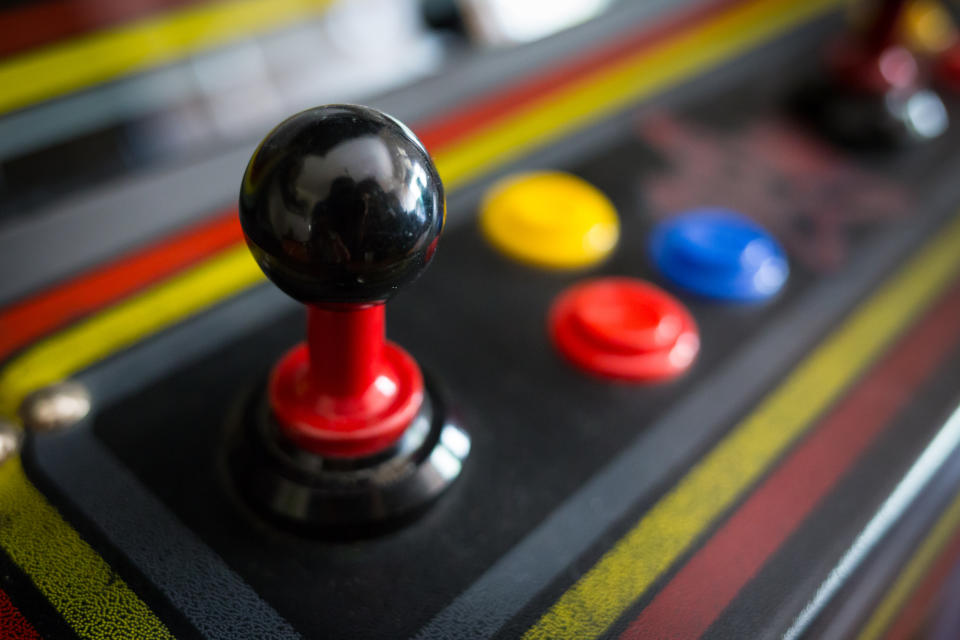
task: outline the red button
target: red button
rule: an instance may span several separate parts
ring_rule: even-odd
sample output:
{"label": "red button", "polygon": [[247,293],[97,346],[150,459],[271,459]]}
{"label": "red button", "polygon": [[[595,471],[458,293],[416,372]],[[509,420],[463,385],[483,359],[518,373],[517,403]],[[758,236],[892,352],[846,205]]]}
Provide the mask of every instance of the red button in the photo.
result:
{"label": "red button", "polygon": [[573,286],[558,297],[550,311],[548,321],[550,335],[559,351],[577,366],[591,373],[606,377],[630,381],[660,381],[676,377],[691,365],[699,349],[699,335],[695,322],[685,307],[670,295],[653,285],[640,280],[627,278],[606,278],[586,282]]}

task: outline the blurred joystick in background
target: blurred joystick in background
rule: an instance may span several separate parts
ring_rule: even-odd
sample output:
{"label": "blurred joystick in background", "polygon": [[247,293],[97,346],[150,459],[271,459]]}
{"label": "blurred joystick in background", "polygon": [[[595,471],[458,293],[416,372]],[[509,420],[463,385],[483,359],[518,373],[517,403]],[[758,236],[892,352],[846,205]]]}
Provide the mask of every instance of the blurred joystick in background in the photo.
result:
{"label": "blurred joystick in background", "polygon": [[947,112],[939,96],[928,86],[917,59],[910,50],[899,42],[900,25],[905,12],[906,0],[876,0],[861,4],[862,13],[856,23],[843,38],[827,47],[821,80],[802,94],[802,107],[826,135],[840,142],[858,145],[893,146],[908,142],[932,139],[943,133],[948,125]]}
{"label": "blurred joystick in background", "polygon": [[240,198],[240,219],[250,251],[266,275],[278,288],[307,306],[307,339],[282,357],[272,371],[265,392],[261,389],[230,427],[228,457],[234,483],[253,507],[269,516],[317,530],[357,529],[414,513],[438,495],[456,477],[469,450],[469,437],[451,421],[446,405],[422,375],[418,364],[405,350],[385,339],[385,303],[392,295],[418,277],[432,259],[444,224],[445,206],[442,183],[426,150],[407,126],[369,107],[333,105],[303,111],[277,126],[257,148],[244,175]]}

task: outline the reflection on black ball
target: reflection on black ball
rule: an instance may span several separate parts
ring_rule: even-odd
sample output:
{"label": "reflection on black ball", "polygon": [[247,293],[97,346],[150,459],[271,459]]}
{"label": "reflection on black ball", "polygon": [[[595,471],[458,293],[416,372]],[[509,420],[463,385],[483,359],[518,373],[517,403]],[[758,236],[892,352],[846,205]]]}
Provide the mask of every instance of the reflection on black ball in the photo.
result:
{"label": "reflection on black ball", "polygon": [[400,287],[416,278],[431,260],[444,223],[445,205],[441,181],[426,150],[407,127],[375,109],[351,105],[330,105],[304,111],[283,122],[270,132],[254,153],[245,172],[240,195],[240,220],[250,249],[263,271],[283,291],[304,303],[364,303],[385,301]]}

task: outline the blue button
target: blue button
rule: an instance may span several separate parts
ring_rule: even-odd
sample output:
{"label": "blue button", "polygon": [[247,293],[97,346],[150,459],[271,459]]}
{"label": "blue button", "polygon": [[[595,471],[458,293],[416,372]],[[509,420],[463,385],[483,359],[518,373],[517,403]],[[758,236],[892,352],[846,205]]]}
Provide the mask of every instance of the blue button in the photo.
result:
{"label": "blue button", "polygon": [[740,214],[724,209],[697,209],[674,217],[661,223],[654,229],[650,241],[651,256],[654,264],[663,275],[679,287],[708,298],[730,301],[751,302],[767,299],[777,293],[786,281],[789,274],[789,267],[782,247],[766,230]]}

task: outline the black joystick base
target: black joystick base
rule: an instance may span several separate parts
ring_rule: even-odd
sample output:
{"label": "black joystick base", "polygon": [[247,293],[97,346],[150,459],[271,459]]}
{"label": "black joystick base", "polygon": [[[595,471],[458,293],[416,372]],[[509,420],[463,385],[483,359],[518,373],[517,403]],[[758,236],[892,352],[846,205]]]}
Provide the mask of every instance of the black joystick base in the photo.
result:
{"label": "black joystick base", "polygon": [[826,80],[811,84],[798,94],[795,103],[800,113],[812,122],[815,127],[839,143],[861,148],[894,148],[934,138],[941,134],[946,127],[946,112],[937,94],[927,89],[892,91],[882,94],[865,93]]}
{"label": "black joystick base", "polygon": [[330,538],[353,538],[386,532],[416,517],[458,477],[470,449],[470,438],[459,425],[429,378],[425,383],[425,396],[419,412],[399,440],[386,450],[367,457],[349,458],[326,457],[308,452],[294,445],[282,434],[269,406],[263,384],[257,385],[241,399],[226,428],[225,464],[230,485],[246,505],[262,517],[301,534]]}
{"label": "black joystick base", "polygon": [[899,44],[899,26],[902,22],[907,2],[903,0],[884,0],[872,4],[873,11],[862,16],[860,27],[828,47],[819,80],[802,93],[797,100],[800,109],[823,133],[840,143],[857,147],[895,147],[933,139],[945,132],[948,122],[947,112],[939,96],[932,90],[926,87],[915,56],[905,47]]}

